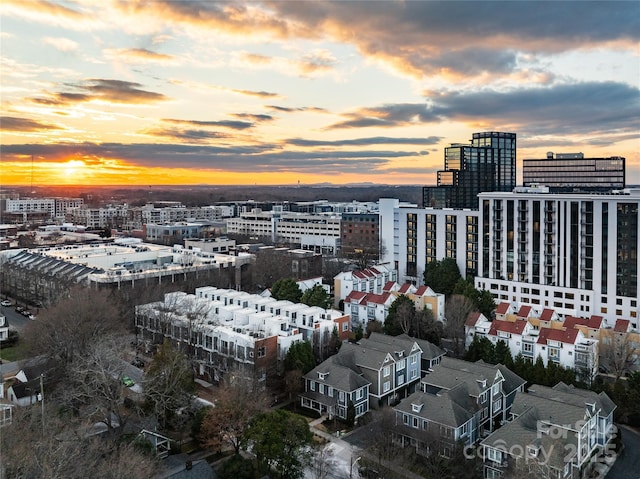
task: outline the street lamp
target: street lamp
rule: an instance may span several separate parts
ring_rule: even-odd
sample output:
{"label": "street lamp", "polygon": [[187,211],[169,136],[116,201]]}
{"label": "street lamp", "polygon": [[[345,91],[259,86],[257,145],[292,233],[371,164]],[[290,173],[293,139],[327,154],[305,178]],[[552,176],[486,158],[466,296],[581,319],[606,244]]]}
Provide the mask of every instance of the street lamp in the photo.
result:
{"label": "street lamp", "polygon": [[353,466],[357,464],[357,463],[362,457],[363,456],[359,456],[354,462],[352,455],[351,457],[350,472],[350,479],[354,478],[353,477]]}

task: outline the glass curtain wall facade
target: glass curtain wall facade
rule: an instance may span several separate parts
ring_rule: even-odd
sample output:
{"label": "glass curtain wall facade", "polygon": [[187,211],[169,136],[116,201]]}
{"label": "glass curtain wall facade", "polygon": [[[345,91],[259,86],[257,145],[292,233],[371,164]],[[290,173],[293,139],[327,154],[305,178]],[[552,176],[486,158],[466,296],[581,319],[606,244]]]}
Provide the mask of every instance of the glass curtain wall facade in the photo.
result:
{"label": "glass curtain wall facade", "polygon": [[444,170],[438,171],[437,187],[423,187],[423,206],[441,208],[472,209],[477,210],[479,206],[477,196],[480,192],[510,192],[516,185],[516,134],[501,132],[482,132],[474,133],[470,144],[453,144],[445,149],[445,157]]}

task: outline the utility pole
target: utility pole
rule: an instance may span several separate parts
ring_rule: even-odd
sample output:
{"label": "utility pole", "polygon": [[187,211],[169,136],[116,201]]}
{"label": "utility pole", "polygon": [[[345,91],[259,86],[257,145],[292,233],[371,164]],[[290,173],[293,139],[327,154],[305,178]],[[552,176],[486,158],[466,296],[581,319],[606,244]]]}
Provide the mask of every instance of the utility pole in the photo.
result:
{"label": "utility pole", "polygon": [[44,407],[44,403],[45,395],[44,397],[43,378],[43,373],[41,373],[40,378],[40,383],[41,405],[41,410],[42,432],[44,438],[45,430],[45,422]]}

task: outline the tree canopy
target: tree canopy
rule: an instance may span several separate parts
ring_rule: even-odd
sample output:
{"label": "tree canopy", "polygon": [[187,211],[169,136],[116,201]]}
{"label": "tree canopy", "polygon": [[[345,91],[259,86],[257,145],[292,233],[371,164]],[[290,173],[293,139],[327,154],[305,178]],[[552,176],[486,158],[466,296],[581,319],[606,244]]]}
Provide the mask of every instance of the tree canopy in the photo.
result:
{"label": "tree canopy", "polygon": [[321,285],[317,284],[311,288],[307,289],[301,296],[300,302],[305,304],[309,306],[317,306],[327,310],[331,304],[331,299],[329,295],[326,291]]}
{"label": "tree canopy", "polygon": [[445,259],[431,261],[426,266],[424,273],[424,283],[435,291],[450,296],[454,291],[456,284],[462,277],[460,271],[454,258],[443,258]]}
{"label": "tree canopy", "polygon": [[284,278],[275,282],[271,289],[271,293],[272,297],[278,300],[287,300],[295,303],[299,303],[302,296],[302,293],[295,279],[293,278]]}
{"label": "tree canopy", "polygon": [[284,364],[285,371],[300,370],[304,375],[315,367],[315,359],[312,346],[309,341],[297,341],[290,346],[285,357]]}
{"label": "tree canopy", "polygon": [[304,467],[308,464],[310,457],[309,447],[313,437],[308,424],[304,417],[283,409],[278,409],[258,414],[252,420],[246,435],[246,439],[251,445],[251,449],[265,473],[274,473],[281,479],[297,479],[303,477]]}
{"label": "tree canopy", "polygon": [[456,283],[453,294],[459,294],[467,297],[474,303],[475,309],[479,311],[487,318],[492,318],[495,307],[495,301],[491,293],[486,290],[479,290],[475,288],[472,280],[461,279]]}

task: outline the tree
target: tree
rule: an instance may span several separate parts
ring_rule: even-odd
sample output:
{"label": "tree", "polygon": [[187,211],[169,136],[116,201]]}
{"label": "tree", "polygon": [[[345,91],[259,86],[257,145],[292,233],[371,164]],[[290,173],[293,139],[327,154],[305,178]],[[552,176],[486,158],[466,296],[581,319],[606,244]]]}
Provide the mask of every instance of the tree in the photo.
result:
{"label": "tree", "polygon": [[375,320],[373,320],[366,323],[365,333],[365,337],[368,338],[373,332],[383,333],[384,328],[383,324],[379,321]]}
{"label": "tree", "polygon": [[463,346],[465,332],[464,327],[465,322],[469,314],[474,308],[473,302],[467,297],[460,295],[453,295],[446,301],[445,308],[446,323],[444,329],[445,335],[454,342],[454,353],[458,355]]}
{"label": "tree", "polygon": [[383,330],[385,334],[396,336],[404,333],[408,334],[414,321],[416,313],[415,305],[411,299],[405,295],[399,295],[393,302],[390,307],[386,318],[385,318]]}
{"label": "tree", "polygon": [[165,341],[159,348],[146,372],[144,384],[144,389],[147,400],[151,403],[162,426],[166,427],[171,416],[178,408],[189,405],[193,397],[195,386],[193,379],[193,373],[186,357],[183,353],[174,349],[169,342]]}
{"label": "tree", "polygon": [[285,356],[284,365],[285,371],[300,370],[304,375],[315,367],[315,360],[311,343],[307,341],[295,341],[289,348]]}
{"label": "tree", "polygon": [[300,302],[305,304],[309,306],[316,306],[320,307],[324,309],[328,309],[331,304],[331,300],[327,292],[322,286],[317,284],[311,288],[307,289],[301,296]]}
{"label": "tree", "polygon": [[448,296],[452,295],[457,282],[461,279],[461,275],[455,259],[453,258],[445,258],[439,261],[437,260],[432,261],[426,265],[424,275],[424,284],[432,288],[434,291],[442,293]]}
{"label": "tree", "polygon": [[340,476],[337,475],[338,469],[337,462],[334,457],[333,450],[330,443],[326,445],[316,447],[311,457],[311,462],[310,467],[313,479],[329,479]]}
{"label": "tree", "polygon": [[108,337],[127,334],[127,321],[120,316],[116,305],[110,299],[107,292],[99,291],[92,291],[90,295],[83,289],[78,288],[71,291],[70,296],[61,300],[53,306],[42,312],[38,321],[30,322],[25,329],[24,338],[30,353],[34,355],[43,355],[60,362],[63,367],[69,365],[78,357],[84,357],[98,344]]}
{"label": "tree", "polygon": [[221,467],[217,469],[217,476],[221,479],[255,479],[256,475],[254,463],[249,459],[247,459],[238,454],[235,454],[224,462]]}
{"label": "tree", "polygon": [[356,413],[354,403],[350,400],[349,400],[347,405],[346,418],[346,423],[348,427],[353,427],[355,420]]}
{"label": "tree", "polygon": [[272,297],[278,300],[287,300],[295,303],[299,303],[302,295],[301,291],[295,279],[291,278],[284,278],[275,282],[271,290]]}
{"label": "tree", "polygon": [[613,332],[605,335],[601,332],[600,350],[601,364],[612,372],[617,380],[629,371],[634,362],[634,355],[640,354],[640,346],[631,341],[629,334]]}
{"label": "tree", "polygon": [[34,408],[15,408],[12,424],[3,425],[0,437],[0,449],[2,453],[2,477],[43,479],[48,478],[83,479],[89,476],[93,479],[117,479],[131,476],[133,470],[136,478],[145,479],[157,478],[160,471],[160,465],[157,458],[142,451],[135,443],[117,440],[107,436],[96,438],[91,428],[92,424],[88,426],[81,420],[62,414],[59,406],[50,402],[45,408],[46,422],[42,422],[40,407]]}
{"label": "tree", "polygon": [[281,479],[295,479],[303,477],[304,467],[309,463],[310,453],[308,447],[311,443],[313,438],[307,422],[303,417],[283,409],[278,409],[273,411],[261,413],[254,417],[245,436],[247,442],[251,444],[251,449],[266,474],[274,470]]}
{"label": "tree", "polygon": [[493,361],[487,361],[493,364],[499,363],[508,367],[513,365],[513,361],[510,349],[508,345],[504,340],[501,339],[496,342]]}
{"label": "tree", "polygon": [[[125,348],[123,339],[105,337],[102,342],[98,343],[83,356],[76,359],[68,368],[68,374],[69,380],[63,390],[63,397],[76,413],[84,417],[91,417],[94,421],[104,423],[111,433],[123,430],[130,412],[122,406],[125,396],[124,374],[127,363],[121,360],[119,356]],[[87,414],[80,414],[81,409],[85,410]]]}
{"label": "tree", "polygon": [[475,335],[469,347],[465,356],[465,360],[473,362],[480,360],[487,362],[492,362],[495,357],[495,347],[491,341],[485,336],[481,336]]}
{"label": "tree", "polygon": [[232,447],[236,455],[239,453],[251,420],[257,414],[266,409],[268,405],[265,393],[256,389],[251,381],[244,381],[239,379],[223,386],[219,390],[215,402],[215,407],[209,408],[206,413],[202,424],[199,438],[202,444],[215,450],[221,450],[224,445]]}
{"label": "tree", "polygon": [[479,290],[475,288],[472,279],[465,279],[461,278],[456,284],[454,289],[453,294],[460,294],[465,296],[472,300],[476,310],[480,311],[485,317],[490,318],[493,316],[493,312],[495,308],[495,301],[492,294],[486,290]]}

